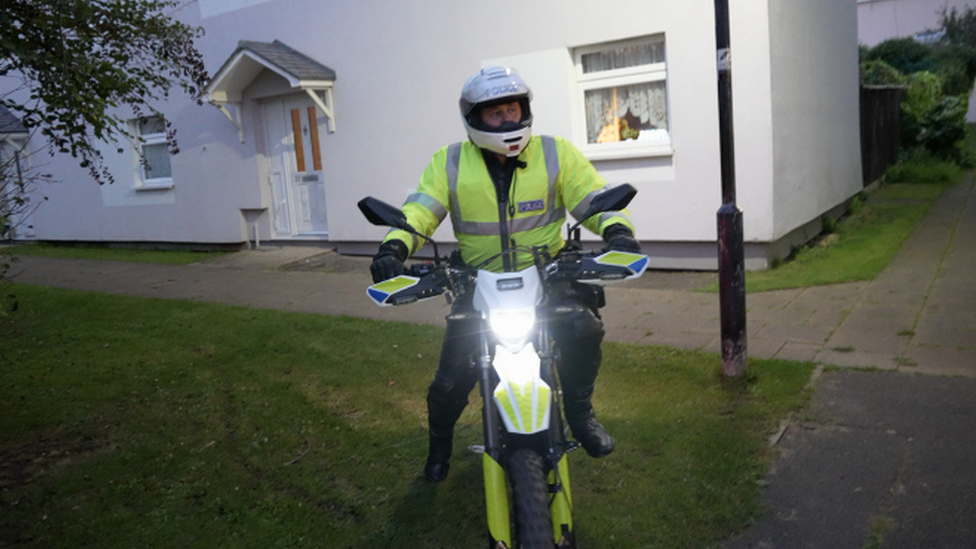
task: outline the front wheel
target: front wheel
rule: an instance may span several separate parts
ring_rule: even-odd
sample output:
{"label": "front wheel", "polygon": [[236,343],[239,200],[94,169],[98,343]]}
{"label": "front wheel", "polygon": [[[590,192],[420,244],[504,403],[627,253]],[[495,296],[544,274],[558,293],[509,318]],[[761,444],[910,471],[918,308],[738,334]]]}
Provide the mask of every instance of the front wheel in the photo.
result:
{"label": "front wheel", "polygon": [[517,547],[524,549],[550,549],[554,548],[553,533],[549,505],[548,488],[542,458],[535,452],[528,449],[520,449],[513,454],[510,460],[509,468],[516,522]]}

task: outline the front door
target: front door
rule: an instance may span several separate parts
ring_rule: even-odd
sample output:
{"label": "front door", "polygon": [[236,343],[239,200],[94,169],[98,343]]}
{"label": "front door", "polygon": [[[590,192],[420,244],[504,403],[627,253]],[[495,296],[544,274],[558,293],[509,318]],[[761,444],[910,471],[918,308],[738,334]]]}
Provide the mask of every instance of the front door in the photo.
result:
{"label": "front door", "polygon": [[326,201],[319,136],[325,122],[324,115],[320,126],[318,112],[313,101],[306,94],[270,100],[264,103],[264,117],[267,136],[270,180],[273,203],[272,213],[275,238],[328,237]]}

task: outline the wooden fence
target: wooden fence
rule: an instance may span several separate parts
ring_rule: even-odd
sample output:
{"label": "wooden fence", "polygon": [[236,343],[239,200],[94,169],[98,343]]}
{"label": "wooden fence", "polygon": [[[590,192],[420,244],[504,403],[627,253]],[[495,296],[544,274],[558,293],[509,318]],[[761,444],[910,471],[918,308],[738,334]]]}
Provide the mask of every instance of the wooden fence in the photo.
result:
{"label": "wooden fence", "polygon": [[896,162],[901,141],[902,116],[900,107],[905,95],[905,88],[893,86],[861,86],[860,91],[860,117],[863,184],[866,186],[883,176],[888,166]]}

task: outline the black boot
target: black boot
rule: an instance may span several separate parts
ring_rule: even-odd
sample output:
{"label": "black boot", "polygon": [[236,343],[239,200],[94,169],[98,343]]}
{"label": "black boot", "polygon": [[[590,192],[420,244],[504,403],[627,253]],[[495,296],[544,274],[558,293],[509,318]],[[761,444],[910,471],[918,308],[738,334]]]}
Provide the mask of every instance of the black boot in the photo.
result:
{"label": "black boot", "polygon": [[615,440],[597,420],[590,401],[590,396],[592,392],[592,388],[579,395],[565,395],[564,408],[567,422],[575,439],[580,443],[590,456],[599,458],[610,454],[615,446]]}
{"label": "black boot", "polygon": [[449,470],[449,462],[452,452],[454,431],[454,427],[459,417],[467,404],[466,393],[462,393],[462,397],[438,391],[436,377],[428,394],[429,448],[427,461],[424,468],[424,476],[431,483],[441,482],[447,477]]}
{"label": "black boot", "polygon": [[614,450],[615,444],[615,440],[596,419],[595,413],[591,409],[590,412],[584,416],[572,418],[566,418],[575,439],[580,443],[590,456],[598,458],[603,457],[609,454]]}
{"label": "black boot", "polygon": [[450,467],[449,460],[452,452],[453,442],[453,432],[436,434],[433,429],[430,432],[428,457],[424,470],[424,475],[427,481],[433,483],[441,482],[447,477]]}

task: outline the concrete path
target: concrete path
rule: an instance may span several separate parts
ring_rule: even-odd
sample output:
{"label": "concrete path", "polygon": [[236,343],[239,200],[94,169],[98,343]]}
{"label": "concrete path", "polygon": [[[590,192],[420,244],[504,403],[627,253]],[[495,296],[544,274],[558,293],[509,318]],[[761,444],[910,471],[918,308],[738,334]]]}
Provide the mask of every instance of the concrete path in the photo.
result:
{"label": "concrete path", "polygon": [[792,423],[778,445],[780,454],[768,474],[763,500],[768,510],[758,523],[739,537],[723,545],[721,549],[971,549],[976,547],[976,379],[846,370],[827,373],[819,381],[811,409]]}
{"label": "concrete path", "polygon": [[[889,268],[872,282],[804,290],[782,308],[773,295],[751,296],[749,322],[766,321],[754,336],[785,344],[774,355],[813,360],[830,365],[880,368],[898,373],[854,370],[831,371],[817,380],[811,409],[793,420],[777,444],[780,454],[769,472],[763,498],[768,511],[754,527],[721,547],[725,549],[921,549],[976,549],[976,270],[976,195],[972,178],[949,190],[909,238]],[[804,326],[812,330],[804,340],[796,336]],[[804,324],[798,311],[808,309],[810,320]],[[783,315],[778,325],[773,318],[774,311]]]}
{"label": "concrete path", "polygon": [[[827,371],[816,382],[811,412],[792,421],[776,441],[782,452],[770,472],[764,498],[770,510],[758,524],[724,548],[976,548],[976,193],[973,176],[949,190],[918,226],[888,269],[874,281],[748,294],[748,352],[751,357],[812,361],[825,366],[856,367],[860,370]],[[188,266],[176,266],[22,257],[8,273],[17,282],[121,294],[225,303],[235,305],[379,319],[442,324],[448,308],[440,299],[401,308],[377,308],[366,299],[369,258],[350,258],[305,247],[264,247]],[[604,316],[609,340],[719,352],[718,295],[687,291],[715,278],[708,274],[649,273],[640,281],[609,288]]]}

